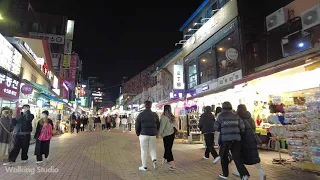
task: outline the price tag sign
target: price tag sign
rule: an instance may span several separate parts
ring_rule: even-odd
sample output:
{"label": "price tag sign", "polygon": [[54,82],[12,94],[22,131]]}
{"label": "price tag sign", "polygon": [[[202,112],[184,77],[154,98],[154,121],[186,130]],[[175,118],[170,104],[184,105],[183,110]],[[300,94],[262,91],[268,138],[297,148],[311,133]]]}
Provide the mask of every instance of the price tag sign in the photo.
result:
{"label": "price tag sign", "polygon": [[273,96],[272,99],[272,103],[275,104],[281,104],[282,102],[281,96]]}

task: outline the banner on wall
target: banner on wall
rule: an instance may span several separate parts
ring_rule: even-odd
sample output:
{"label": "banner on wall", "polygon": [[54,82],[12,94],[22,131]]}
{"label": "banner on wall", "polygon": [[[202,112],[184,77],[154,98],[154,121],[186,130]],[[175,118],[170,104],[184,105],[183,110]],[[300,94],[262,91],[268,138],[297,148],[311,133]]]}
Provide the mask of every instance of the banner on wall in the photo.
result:
{"label": "banner on wall", "polygon": [[183,71],[183,65],[174,65],[174,69],[173,82],[173,89],[184,89]]}
{"label": "banner on wall", "polygon": [[60,62],[62,55],[63,54],[57,53],[51,53],[51,57],[53,66],[55,68],[59,67]]}
{"label": "banner on wall", "polygon": [[69,71],[69,81],[71,82],[75,82],[76,78],[76,69],[77,65],[78,57],[77,55],[72,55],[71,58],[70,66]]}
{"label": "banner on wall", "polygon": [[64,55],[63,68],[67,68],[66,69],[70,68],[71,59],[71,55]]}

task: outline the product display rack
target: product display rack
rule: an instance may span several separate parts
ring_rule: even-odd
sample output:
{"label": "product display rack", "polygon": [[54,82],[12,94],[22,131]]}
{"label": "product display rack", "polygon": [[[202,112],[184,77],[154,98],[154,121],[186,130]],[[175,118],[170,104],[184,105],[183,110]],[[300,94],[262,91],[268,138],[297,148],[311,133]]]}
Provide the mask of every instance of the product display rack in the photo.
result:
{"label": "product display rack", "polygon": [[295,105],[293,106],[287,107],[286,120],[287,125],[286,126],[287,131],[286,132],[287,141],[289,154],[298,162],[300,166],[299,168],[303,170],[313,171],[319,173],[320,171],[320,90],[313,96],[307,97],[306,106],[299,106]]}
{"label": "product display rack", "polygon": [[200,114],[197,112],[192,112],[188,113],[188,133],[189,133],[188,137],[188,141],[183,141],[186,143],[203,143],[203,138],[201,133],[199,127]]}

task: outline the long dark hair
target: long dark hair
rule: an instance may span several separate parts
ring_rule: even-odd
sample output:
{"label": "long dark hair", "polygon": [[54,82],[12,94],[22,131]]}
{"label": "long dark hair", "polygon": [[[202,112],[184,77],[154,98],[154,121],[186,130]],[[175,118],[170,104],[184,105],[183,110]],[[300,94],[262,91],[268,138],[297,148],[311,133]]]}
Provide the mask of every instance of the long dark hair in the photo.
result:
{"label": "long dark hair", "polygon": [[171,106],[169,105],[165,105],[164,108],[163,115],[167,116],[170,120],[171,122],[175,121],[175,118],[173,114],[172,115]]}

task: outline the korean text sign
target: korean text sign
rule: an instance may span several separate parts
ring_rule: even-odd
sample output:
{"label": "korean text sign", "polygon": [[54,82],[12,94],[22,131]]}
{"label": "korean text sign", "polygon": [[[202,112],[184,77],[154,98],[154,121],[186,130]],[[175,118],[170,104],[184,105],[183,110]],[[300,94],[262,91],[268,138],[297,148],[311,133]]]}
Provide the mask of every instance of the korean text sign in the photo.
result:
{"label": "korean text sign", "polygon": [[1,68],[0,69],[0,96],[3,98],[10,100],[15,100],[19,98],[19,92],[20,84],[19,77],[16,76],[5,70]]}

